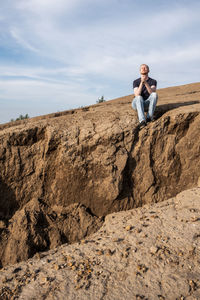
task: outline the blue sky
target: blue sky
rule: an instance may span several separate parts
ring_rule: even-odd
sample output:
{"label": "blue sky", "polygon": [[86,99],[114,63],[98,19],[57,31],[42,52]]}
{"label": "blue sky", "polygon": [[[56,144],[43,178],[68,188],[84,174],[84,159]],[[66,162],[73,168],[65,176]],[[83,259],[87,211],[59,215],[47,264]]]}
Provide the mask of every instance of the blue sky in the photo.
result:
{"label": "blue sky", "polygon": [[107,100],[131,94],[132,90],[132,81],[139,77],[139,65],[146,62],[150,67],[150,76],[157,79],[159,88],[196,82],[200,81],[200,1],[153,0],[56,0],[1,0],[0,5],[0,123],[8,122],[12,118],[16,118],[21,114],[28,113],[30,117],[87,105],[95,104],[99,97],[103,95]]}

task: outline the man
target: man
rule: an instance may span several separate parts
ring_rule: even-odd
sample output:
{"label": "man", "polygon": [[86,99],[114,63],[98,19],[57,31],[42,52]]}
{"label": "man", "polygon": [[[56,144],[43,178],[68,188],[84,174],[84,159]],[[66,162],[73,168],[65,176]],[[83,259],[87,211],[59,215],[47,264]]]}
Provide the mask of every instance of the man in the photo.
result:
{"label": "man", "polygon": [[[144,64],[143,63],[140,67],[140,72],[141,76],[142,77],[135,80],[134,79],[133,86],[135,97],[133,100],[132,105],[133,109],[137,110],[140,127],[141,128],[145,127],[147,123],[154,120],[153,117],[158,97],[156,91],[157,81],[149,77],[148,78],[149,69],[148,65]],[[144,109],[148,109],[147,116],[145,117]]]}

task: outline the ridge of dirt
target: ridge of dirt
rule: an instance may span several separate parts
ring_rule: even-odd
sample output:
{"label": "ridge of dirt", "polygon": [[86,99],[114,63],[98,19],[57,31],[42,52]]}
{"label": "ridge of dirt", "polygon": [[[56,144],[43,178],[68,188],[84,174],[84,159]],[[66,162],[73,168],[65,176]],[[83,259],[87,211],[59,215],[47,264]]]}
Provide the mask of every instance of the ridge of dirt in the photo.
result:
{"label": "ridge of dirt", "polygon": [[[105,109],[105,106],[115,106],[120,104],[125,105],[131,102],[134,96],[133,94],[129,94],[131,95],[121,97],[111,100],[105,102],[100,104],[96,104],[89,106],[87,106],[80,108],[68,110],[34,117],[28,119],[5,123],[6,124],[0,124],[0,130],[4,130],[4,129],[12,127],[25,126],[31,123],[41,121],[43,120],[46,121],[53,118],[58,118],[62,116],[77,114],[79,115],[83,112],[98,110]],[[168,105],[173,108],[177,105],[191,105],[191,100],[194,100],[194,104],[200,102],[199,96],[200,94],[200,83],[192,83],[179,86],[175,86],[166,88],[158,89],[157,91],[160,99],[162,97],[162,103]],[[185,100],[189,98],[189,104]],[[184,95],[184,98],[181,97]],[[196,94],[194,98],[194,94]],[[177,102],[176,104],[175,99]]]}

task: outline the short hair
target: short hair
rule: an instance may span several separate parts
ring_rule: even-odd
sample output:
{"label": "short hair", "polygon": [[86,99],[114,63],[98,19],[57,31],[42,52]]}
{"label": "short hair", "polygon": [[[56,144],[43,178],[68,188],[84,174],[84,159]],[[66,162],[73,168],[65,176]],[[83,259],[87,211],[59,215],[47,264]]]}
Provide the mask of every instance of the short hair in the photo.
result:
{"label": "short hair", "polygon": [[149,66],[146,64],[142,64],[141,63],[140,68],[143,66],[146,66],[148,69],[149,72]]}

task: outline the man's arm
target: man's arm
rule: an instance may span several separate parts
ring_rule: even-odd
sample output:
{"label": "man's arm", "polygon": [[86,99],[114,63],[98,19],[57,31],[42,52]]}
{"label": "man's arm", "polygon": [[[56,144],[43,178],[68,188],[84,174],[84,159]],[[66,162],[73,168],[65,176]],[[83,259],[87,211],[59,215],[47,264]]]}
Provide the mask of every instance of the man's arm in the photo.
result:
{"label": "man's arm", "polygon": [[150,86],[146,81],[144,83],[146,87],[149,94],[150,94],[156,91],[156,86],[154,85]]}
{"label": "man's arm", "polygon": [[136,97],[141,95],[142,89],[144,82],[141,78],[141,81],[139,87],[135,87],[134,89],[134,93]]}

